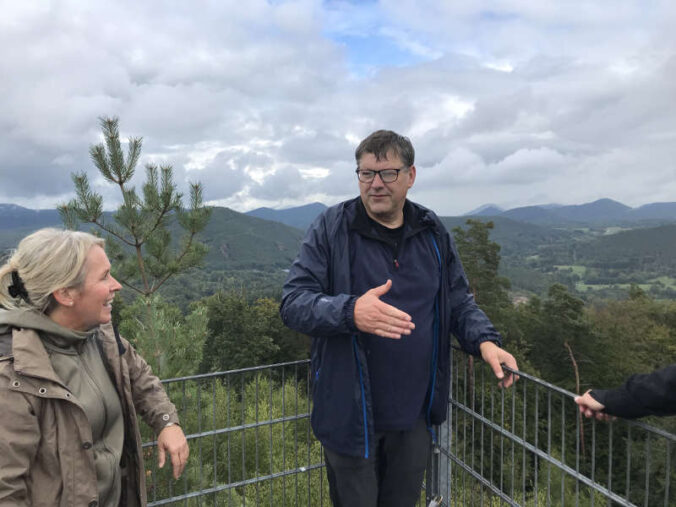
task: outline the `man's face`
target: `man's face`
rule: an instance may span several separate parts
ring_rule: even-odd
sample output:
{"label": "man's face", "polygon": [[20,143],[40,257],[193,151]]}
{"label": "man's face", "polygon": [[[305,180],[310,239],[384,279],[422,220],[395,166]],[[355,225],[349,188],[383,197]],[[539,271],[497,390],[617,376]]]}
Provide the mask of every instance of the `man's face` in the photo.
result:
{"label": "man's face", "polygon": [[398,226],[402,216],[402,212],[408,190],[413,185],[416,173],[415,166],[405,167],[403,163],[399,157],[390,152],[387,157],[377,161],[375,155],[368,153],[364,154],[359,161],[358,169],[365,170],[404,169],[399,172],[396,181],[389,183],[383,183],[380,175],[376,175],[372,181],[367,183],[359,181],[360,195],[369,217],[386,226]]}

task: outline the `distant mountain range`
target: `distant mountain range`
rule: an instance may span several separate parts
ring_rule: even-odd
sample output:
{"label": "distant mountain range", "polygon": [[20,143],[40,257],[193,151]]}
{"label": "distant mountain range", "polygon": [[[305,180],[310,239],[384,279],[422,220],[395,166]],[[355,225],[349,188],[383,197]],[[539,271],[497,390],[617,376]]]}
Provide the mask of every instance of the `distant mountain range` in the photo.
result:
{"label": "distant mountain range", "polygon": [[247,215],[263,219],[276,221],[305,231],[315,218],[328,207],[321,203],[316,202],[314,203],[292,208],[278,210],[264,207],[259,208],[246,212]]}
{"label": "distant mountain range", "polygon": [[[505,210],[493,204],[486,204],[462,216],[463,220],[469,217],[493,218],[498,217],[531,224],[550,226],[615,225],[629,225],[647,221],[646,225],[676,221],[676,202],[652,203],[633,208],[611,199],[601,199],[596,201],[579,205],[569,205],[549,204],[534,206],[519,207]],[[0,203],[0,231],[15,230],[29,231],[42,227],[62,225],[57,210],[38,210],[28,209],[17,205]],[[327,208],[324,204],[316,202],[311,204],[286,209],[258,208],[241,214],[226,208],[220,208],[234,214],[277,222],[304,231],[320,213]]]}
{"label": "distant mountain range", "polygon": [[[295,257],[303,234],[301,230],[275,222],[254,217],[221,207],[214,207],[210,222],[199,238],[210,247],[204,263],[211,269],[253,269],[288,268]],[[0,252],[16,247],[18,243],[23,237],[40,228],[53,226],[63,227],[57,210],[32,210],[14,205],[0,204]],[[88,231],[95,227],[85,223],[81,229]]]}
{"label": "distant mountain range", "polygon": [[[449,229],[464,224],[467,219],[473,217],[492,220],[495,224],[493,238],[503,245],[503,254],[513,254],[533,244],[545,244],[560,241],[562,234],[570,234],[563,229],[584,226],[654,226],[676,222],[676,203],[653,203],[634,208],[610,199],[601,200],[581,205],[547,205],[522,207],[505,210],[490,204],[476,209],[470,214],[459,217],[441,217]],[[202,236],[210,247],[207,264],[224,268],[254,268],[272,265],[279,267],[287,266],[294,257],[303,232],[326,207],[321,202],[282,210],[259,208],[244,214],[227,208],[215,207],[212,218]],[[57,210],[33,210],[11,204],[0,204],[0,251],[14,247],[22,237],[41,227],[62,225]]]}
{"label": "distant mountain range", "polygon": [[[493,204],[486,204],[462,216],[465,217],[499,217],[532,224],[552,226],[613,225],[628,225],[639,222],[656,222],[660,223],[676,221],[676,202],[647,204],[636,208],[632,208],[611,199],[601,199],[593,202],[579,205],[548,204],[535,206],[519,207],[505,210]],[[259,208],[245,213],[251,216],[279,222],[305,230],[319,213],[327,207],[319,202],[298,207],[285,209]]]}
{"label": "distant mountain range", "polygon": [[6,204],[0,203],[0,230],[5,229],[25,227],[34,227],[36,228],[61,225],[62,223],[57,209],[37,210],[30,209],[13,204]]}
{"label": "distant mountain range", "polygon": [[505,211],[498,206],[493,204],[485,204],[465,214],[467,216],[495,216],[499,215]]}
{"label": "distant mountain range", "polygon": [[[676,268],[673,254],[676,242],[676,203],[652,203],[633,209],[610,199],[574,206],[553,205],[533,206],[503,210],[491,204],[477,209],[470,215],[440,218],[447,228],[464,227],[469,218],[493,221],[494,226],[490,238],[501,246],[501,256],[515,287],[525,290],[541,291],[558,278],[558,267],[575,265],[585,273],[584,283],[646,282],[647,278],[665,280]],[[243,214],[224,207],[214,207],[211,220],[199,237],[209,248],[203,269],[176,279],[170,292],[183,295],[184,303],[191,301],[191,294],[207,295],[225,286],[237,286],[239,273],[246,273],[246,282],[279,289],[284,274],[297,254],[305,229],[327,207],[319,202],[304,206],[281,210],[261,208]],[[57,210],[33,210],[10,204],[0,204],[0,254],[16,246],[21,239],[38,228],[62,225]],[[620,281],[619,275],[601,270],[600,265],[626,269]],[[631,270],[650,274],[639,280]],[[82,230],[90,230],[91,226],[85,223]]]}
{"label": "distant mountain range", "polygon": [[643,221],[676,221],[676,202],[647,204],[636,208],[632,208],[611,199],[601,199],[593,202],[579,205],[547,205],[520,207],[507,210],[503,210],[493,205],[485,205],[467,214],[467,216],[480,216],[485,217],[498,216],[528,223],[544,225],[573,225],[596,224],[618,225],[627,224]]}

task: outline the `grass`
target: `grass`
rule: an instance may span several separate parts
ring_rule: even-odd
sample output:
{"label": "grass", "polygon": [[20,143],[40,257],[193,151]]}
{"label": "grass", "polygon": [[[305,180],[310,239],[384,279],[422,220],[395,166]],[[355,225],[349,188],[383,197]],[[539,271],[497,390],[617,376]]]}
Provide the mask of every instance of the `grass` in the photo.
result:
{"label": "grass", "polygon": [[597,290],[614,289],[628,290],[632,285],[636,285],[640,288],[645,291],[649,291],[653,285],[651,283],[637,284],[624,283],[616,284],[587,284],[583,282],[577,282],[575,287],[578,292],[597,291]]}
{"label": "grass", "polygon": [[659,282],[664,285],[664,286],[672,289],[676,289],[676,279],[668,276],[662,276],[649,280],[650,284]]}
{"label": "grass", "polygon": [[553,267],[560,271],[570,269],[575,274],[581,277],[585,276],[587,270],[586,266],[578,265],[556,265]]}
{"label": "grass", "polygon": [[631,230],[630,228],[615,226],[611,227],[606,228],[602,235],[606,236],[616,234],[623,231]]}
{"label": "grass", "polygon": [[[578,292],[595,291],[599,290],[612,289],[628,290],[632,284],[628,283],[606,284],[588,284],[582,281],[576,283],[575,287]],[[646,292],[652,288],[654,284],[660,283],[664,287],[671,289],[676,289],[676,278],[664,276],[653,278],[643,283],[636,285]],[[567,268],[576,268],[573,266],[556,266],[560,269]]]}

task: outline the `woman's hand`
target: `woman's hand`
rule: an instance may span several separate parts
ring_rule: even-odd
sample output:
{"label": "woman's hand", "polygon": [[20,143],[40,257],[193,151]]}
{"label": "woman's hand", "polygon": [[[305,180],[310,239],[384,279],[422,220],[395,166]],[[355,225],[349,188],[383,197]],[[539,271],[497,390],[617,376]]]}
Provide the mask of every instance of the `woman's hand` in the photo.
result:
{"label": "woman's hand", "polygon": [[166,452],[170,453],[174,479],[178,479],[183,472],[189,456],[189,446],[182,429],[179,425],[174,424],[164,428],[159,434],[157,439],[158,455],[158,464],[160,468],[164,468]]}

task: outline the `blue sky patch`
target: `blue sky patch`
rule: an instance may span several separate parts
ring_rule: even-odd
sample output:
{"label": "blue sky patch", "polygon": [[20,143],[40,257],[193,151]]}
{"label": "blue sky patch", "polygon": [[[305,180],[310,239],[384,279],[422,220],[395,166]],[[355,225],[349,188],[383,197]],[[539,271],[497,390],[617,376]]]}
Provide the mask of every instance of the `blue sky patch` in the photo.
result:
{"label": "blue sky patch", "polygon": [[425,59],[401,47],[389,37],[378,35],[370,35],[366,36],[342,36],[335,40],[345,46],[350,70],[359,76],[374,69],[385,67],[402,67],[415,64]]}

